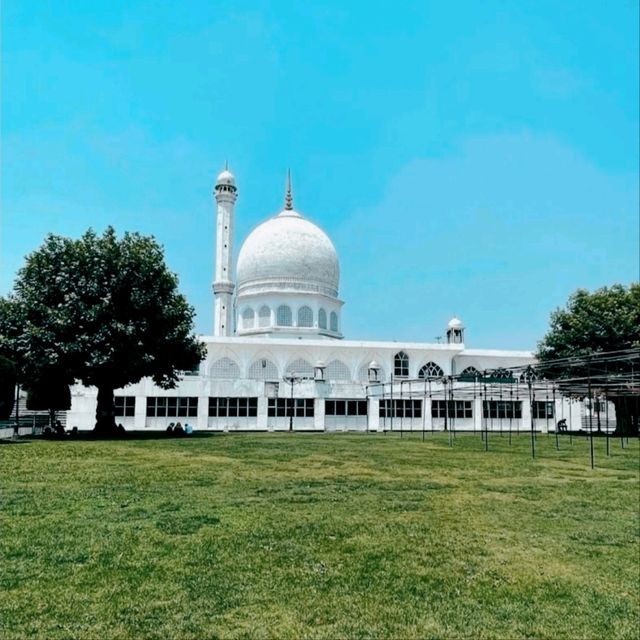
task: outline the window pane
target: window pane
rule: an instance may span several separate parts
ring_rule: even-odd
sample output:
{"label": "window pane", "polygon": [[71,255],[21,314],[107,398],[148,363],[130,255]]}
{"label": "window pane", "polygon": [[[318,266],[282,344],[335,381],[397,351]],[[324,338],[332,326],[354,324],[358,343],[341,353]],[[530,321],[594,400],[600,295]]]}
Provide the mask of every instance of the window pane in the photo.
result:
{"label": "window pane", "polygon": [[135,415],[135,406],[136,398],[134,397],[129,397],[125,398],[125,415],[131,417]]}

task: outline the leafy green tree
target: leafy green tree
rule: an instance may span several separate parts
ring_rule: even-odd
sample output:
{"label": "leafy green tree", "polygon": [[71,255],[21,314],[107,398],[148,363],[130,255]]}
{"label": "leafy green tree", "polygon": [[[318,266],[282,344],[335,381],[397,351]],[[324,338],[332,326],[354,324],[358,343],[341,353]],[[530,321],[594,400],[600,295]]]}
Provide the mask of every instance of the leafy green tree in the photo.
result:
{"label": "leafy green tree", "polygon": [[64,376],[56,371],[50,371],[47,375],[40,378],[29,383],[26,406],[28,410],[38,411],[47,410],[50,414],[50,426],[54,426],[56,411],[61,411],[71,409],[71,395],[69,386],[64,380]]}
{"label": "leafy green tree", "polygon": [[15,397],[16,372],[14,363],[5,357],[0,356],[0,420],[7,420],[10,416],[14,405]]}
{"label": "leafy green tree", "polygon": [[[580,289],[571,295],[565,309],[558,309],[552,313],[549,331],[538,345],[537,358],[542,364],[559,359],[593,355],[599,353],[640,348],[640,284],[635,283],[627,287],[618,284],[591,292]],[[629,433],[638,433],[639,409],[638,386],[640,379],[637,360],[624,360],[616,363],[607,364],[607,373],[635,373],[638,382],[623,392],[613,392],[609,397],[616,409],[616,420],[618,432]],[[572,364],[562,364],[545,368],[545,375],[556,378],[594,375],[587,358],[578,368]]]}
{"label": "leafy green tree", "polygon": [[[98,391],[95,429],[100,432],[115,431],[113,391],[148,376],[162,388],[174,388],[180,371],[193,369],[205,355],[205,347],[192,333],[194,310],[177,290],[177,277],[166,268],[161,248],[153,238],[129,232],[119,239],[110,226],[101,237],[91,229],[78,240],[49,235],[40,248],[28,256],[16,279],[13,295],[0,306],[0,351],[14,351],[23,362],[24,376],[36,381],[47,378],[47,372],[56,371],[62,383],[78,381],[87,386],[96,386]],[[3,333],[2,311],[9,330]]]}

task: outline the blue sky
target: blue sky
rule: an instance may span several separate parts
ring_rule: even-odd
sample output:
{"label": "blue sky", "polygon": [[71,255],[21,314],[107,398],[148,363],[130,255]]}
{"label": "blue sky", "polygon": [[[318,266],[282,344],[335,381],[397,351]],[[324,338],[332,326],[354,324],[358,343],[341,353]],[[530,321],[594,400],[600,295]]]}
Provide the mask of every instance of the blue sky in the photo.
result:
{"label": "blue sky", "polygon": [[0,295],[8,292],[25,255],[39,246],[47,232],[77,236],[90,226],[152,233],[165,247],[167,261],[197,312],[196,332],[211,334],[214,227],[211,187],[226,158],[239,181],[235,251],[252,227],[281,209],[286,168],[293,169],[296,207],[330,234],[341,258],[344,335],[349,338],[434,341],[454,311],[466,322],[468,347],[533,348],[547,329],[549,315],[574,290],[639,279],[638,4],[636,0],[561,2],[379,2],[199,1],[177,2],[4,0],[2,10],[2,181],[0,235]]}

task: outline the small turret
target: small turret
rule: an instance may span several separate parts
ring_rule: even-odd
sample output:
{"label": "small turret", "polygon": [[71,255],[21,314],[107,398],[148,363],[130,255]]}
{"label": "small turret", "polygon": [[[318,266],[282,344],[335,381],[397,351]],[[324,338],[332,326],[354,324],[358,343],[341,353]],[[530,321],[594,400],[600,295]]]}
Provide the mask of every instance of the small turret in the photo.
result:
{"label": "small turret", "polygon": [[448,323],[446,335],[448,344],[464,344],[464,326],[461,320],[454,315]]}

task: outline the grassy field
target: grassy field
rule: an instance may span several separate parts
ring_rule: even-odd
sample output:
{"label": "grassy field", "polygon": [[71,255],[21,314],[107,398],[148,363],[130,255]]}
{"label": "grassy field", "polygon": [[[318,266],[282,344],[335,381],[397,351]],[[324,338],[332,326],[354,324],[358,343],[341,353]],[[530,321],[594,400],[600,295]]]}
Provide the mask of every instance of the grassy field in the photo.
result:
{"label": "grassy field", "polygon": [[527,435],[513,440],[492,435],[490,452],[484,452],[479,436],[457,436],[453,449],[444,435],[400,439],[397,435],[200,435],[181,440],[132,438],[124,441],[31,441],[0,445],[0,638],[506,638],[637,638],[640,621],[639,449],[637,439],[622,451],[619,440],[613,441],[611,458],[604,455],[604,441],[596,441],[598,469],[590,470],[587,440],[563,438],[561,452],[555,452],[553,437],[538,436],[539,459],[531,461]]}

